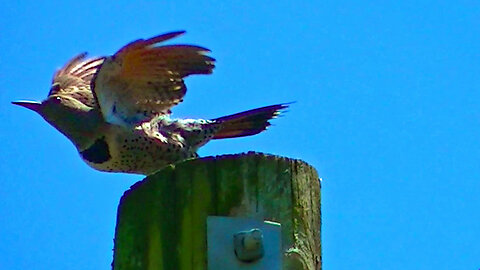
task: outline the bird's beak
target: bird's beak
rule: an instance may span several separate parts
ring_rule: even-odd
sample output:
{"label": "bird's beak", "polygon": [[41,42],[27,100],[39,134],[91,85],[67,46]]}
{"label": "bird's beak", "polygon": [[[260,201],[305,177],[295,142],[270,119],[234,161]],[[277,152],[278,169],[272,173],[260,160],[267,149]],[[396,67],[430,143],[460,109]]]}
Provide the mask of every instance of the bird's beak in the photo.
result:
{"label": "bird's beak", "polygon": [[34,101],[13,101],[12,104],[21,106],[36,112],[40,112],[39,111],[41,104],[40,102]]}

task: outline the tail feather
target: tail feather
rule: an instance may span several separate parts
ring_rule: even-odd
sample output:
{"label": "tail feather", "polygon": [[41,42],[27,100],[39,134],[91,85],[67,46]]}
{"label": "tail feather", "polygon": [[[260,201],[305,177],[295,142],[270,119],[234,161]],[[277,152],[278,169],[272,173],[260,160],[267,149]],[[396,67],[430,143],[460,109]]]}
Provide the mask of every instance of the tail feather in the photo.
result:
{"label": "tail feather", "polygon": [[213,139],[219,139],[240,137],[254,135],[266,130],[267,127],[271,125],[268,121],[278,116],[284,109],[288,108],[288,104],[278,104],[259,108],[235,114],[214,119],[212,120],[221,124],[220,130],[214,135]]}

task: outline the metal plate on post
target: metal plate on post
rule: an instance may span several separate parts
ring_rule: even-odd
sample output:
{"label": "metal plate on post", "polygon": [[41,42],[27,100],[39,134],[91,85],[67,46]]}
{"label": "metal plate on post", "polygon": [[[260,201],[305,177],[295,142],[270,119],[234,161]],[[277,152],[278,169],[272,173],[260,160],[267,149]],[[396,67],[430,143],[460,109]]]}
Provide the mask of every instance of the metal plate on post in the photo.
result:
{"label": "metal plate on post", "polygon": [[[281,264],[282,260],[281,253],[281,227],[279,223],[252,219],[231,217],[209,216],[207,219],[207,235],[208,257],[208,270],[238,269],[249,270],[258,270],[263,269],[274,270],[281,269]],[[244,234],[248,235],[250,231],[257,235],[259,230],[261,231],[262,247],[263,256],[257,259],[247,262],[240,260],[235,253],[234,240],[234,235]],[[246,242],[252,242],[247,239]],[[237,238],[236,244],[239,243]]]}

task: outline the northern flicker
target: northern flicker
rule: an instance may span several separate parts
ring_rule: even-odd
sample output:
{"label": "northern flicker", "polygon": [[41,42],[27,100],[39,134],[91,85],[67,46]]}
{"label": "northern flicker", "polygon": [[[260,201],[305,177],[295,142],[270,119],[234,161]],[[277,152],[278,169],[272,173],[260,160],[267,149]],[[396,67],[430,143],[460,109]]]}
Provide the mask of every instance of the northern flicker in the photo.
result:
{"label": "northern flicker", "polygon": [[194,74],[211,74],[216,60],[207,55],[209,50],[198,46],[188,45],[159,45],[165,41],[185,33],[180,31],[134,41],[128,44],[111,56],[86,59],[86,53],[79,54],[73,58],[54,74],[51,88],[46,99],[42,102],[18,101],[13,103],[37,112],[49,123],[73,142],[83,160],[90,166],[100,171],[134,173],[148,175],[166,165],[187,159],[197,157],[197,149],[212,139],[232,138],[252,135],[262,132],[270,125],[269,121],[286,108],[288,104],[280,104],[264,107],[210,120],[196,119],[172,119],[170,109],[181,101],[186,93],[184,78]]}

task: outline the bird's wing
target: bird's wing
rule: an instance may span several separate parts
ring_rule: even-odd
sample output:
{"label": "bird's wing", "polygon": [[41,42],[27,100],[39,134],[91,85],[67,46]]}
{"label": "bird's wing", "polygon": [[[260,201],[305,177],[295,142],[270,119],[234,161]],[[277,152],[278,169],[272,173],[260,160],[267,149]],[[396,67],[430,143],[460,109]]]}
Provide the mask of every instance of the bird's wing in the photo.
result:
{"label": "bird's wing", "polygon": [[146,40],[142,39],[129,43],[112,56],[107,58],[92,80],[92,89],[101,109],[103,116],[108,122],[116,124],[135,124],[149,119],[158,113],[167,113],[171,107],[181,102],[186,92],[186,87],[183,79],[189,75],[196,74],[210,74],[214,67],[214,59],[206,55],[210,50],[201,47],[190,45],[158,45],[162,42],[173,38],[185,32],[181,31],[156,36]]}
{"label": "bird's wing", "polygon": [[52,81],[52,85],[48,96],[58,95],[69,96],[76,99],[89,107],[95,107],[95,101],[90,86],[91,81],[94,75],[103,62],[104,58],[102,57],[90,58],[86,58],[87,54],[85,53],[81,53],[71,59],[60,69],[54,74]]}

